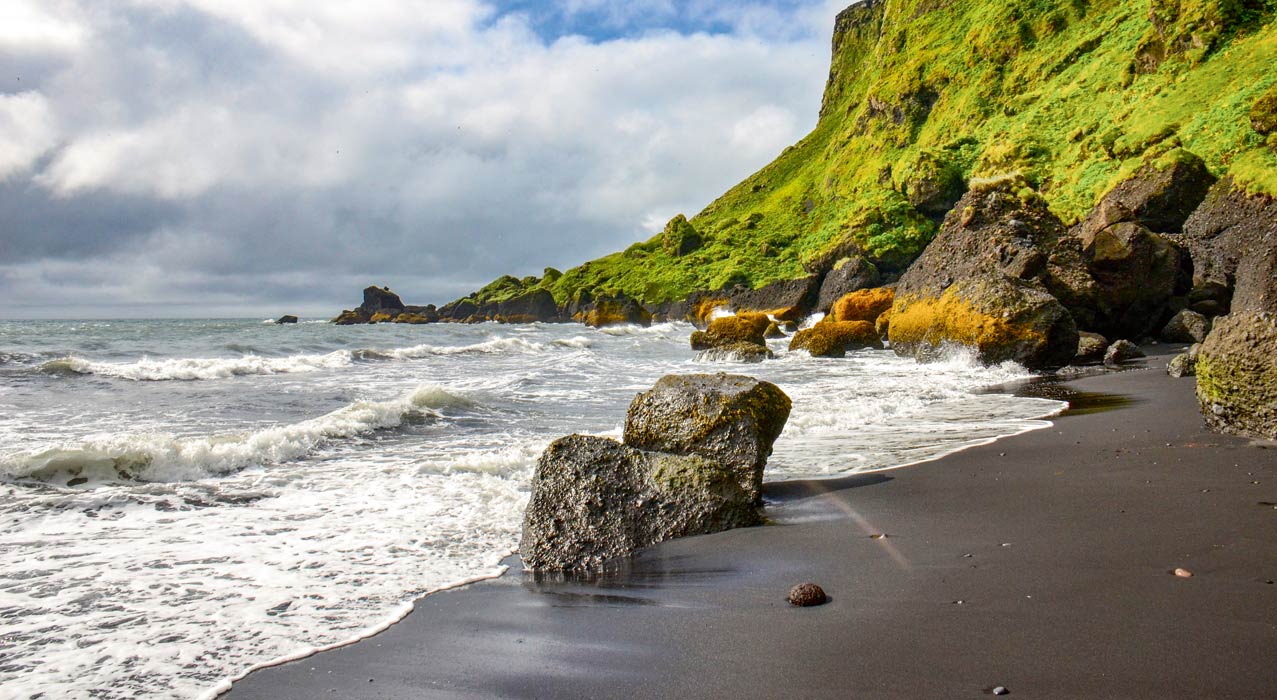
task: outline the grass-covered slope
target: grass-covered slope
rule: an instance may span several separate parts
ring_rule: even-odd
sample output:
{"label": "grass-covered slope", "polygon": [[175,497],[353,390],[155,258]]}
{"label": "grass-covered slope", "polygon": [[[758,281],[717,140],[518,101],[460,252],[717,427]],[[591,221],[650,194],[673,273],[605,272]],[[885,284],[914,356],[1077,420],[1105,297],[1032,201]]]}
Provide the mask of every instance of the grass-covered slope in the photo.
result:
{"label": "grass-covered slope", "polygon": [[852,6],[837,18],[830,75],[816,130],[687,221],[677,217],[663,232],[628,249],[543,278],[502,278],[477,293],[478,301],[498,301],[537,287],[550,290],[561,305],[582,294],[627,295],[650,305],[684,299],[690,292],[741,283],[754,288],[806,274],[852,251],[862,251],[889,269],[905,266],[929,241],[941,216],[973,179],[1020,172],[1066,223],[1078,220],[1115,184],[1146,162],[1177,157],[1181,148],[1200,156],[1216,175],[1230,174],[1248,189],[1277,195],[1277,136],[1260,134],[1262,124],[1277,119],[1277,0],[883,0]]}

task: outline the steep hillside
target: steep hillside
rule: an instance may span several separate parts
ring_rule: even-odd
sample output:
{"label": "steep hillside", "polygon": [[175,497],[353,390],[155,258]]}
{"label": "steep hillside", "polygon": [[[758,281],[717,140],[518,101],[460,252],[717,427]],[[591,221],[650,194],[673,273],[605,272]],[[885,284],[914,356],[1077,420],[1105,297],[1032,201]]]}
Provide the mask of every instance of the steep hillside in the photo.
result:
{"label": "steep hillside", "polygon": [[1261,125],[1277,119],[1277,33],[1272,26],[1277,0],[1003,0],[878,0],[853,5],[837,17],[830,74],[817,127],[812,133],[687,221],[680,216],[652,239],[561,273],[549,269],[545,278],[502,278],[470,297],[480,304],[508,299],[538,288],[548,290],[560,306],[588,296],[628,296],[650,306],[685,299],[691,292],[740,285],[754,288],[827,270],[838,258],[860,252],[886,271],[901,271],[930,241],[940,220],[974,180],[1018,173],[1066,224],[1078,221],[1107,191],[1144,164],[1197,154],[1215,175],[1228,175],[1250,191],[1277,194],[1277,136]]}

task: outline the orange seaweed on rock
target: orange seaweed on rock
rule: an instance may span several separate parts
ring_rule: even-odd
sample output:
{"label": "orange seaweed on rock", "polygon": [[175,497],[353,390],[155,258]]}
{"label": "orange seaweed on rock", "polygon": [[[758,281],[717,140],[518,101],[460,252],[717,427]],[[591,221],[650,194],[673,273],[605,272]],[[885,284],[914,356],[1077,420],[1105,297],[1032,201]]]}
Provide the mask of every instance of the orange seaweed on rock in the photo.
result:
{"label": "orange seaweed on rock", "polygon": [[911,355],[923,361],[941,358],[948,347],[961,346],[974,350],[979,360],[987,364],[1011,360],[1032,367],[1061,366],[1069,362],[1076,350],[1077,330],[1072,318],[1054,297],[1026,283],[1008,278],[977,278],[964,279],[949,287],[937,297],[912,295],[897,298],[890,315],[889,340],[898,354]]}
{"label": "orange seaweed on rock", "polygon": [[880,337],[872,323],[865,321],[833,321],[825,320],[808,329],[798,331],[790,342],[789,350],[805,350],[814,357],[844,357],[847,350],[871,347],[881,348]]}
{"label": "orange seaweed on rock", "polygon": [[885,287],[860,290],[847,294],[835,301],[831,308],[830,317],[833,321],[866,321],[872,323],[876,322],[880,315],[891,308],[895,297],[894,289]]}
{"label": "orange seaweed on rock", "polygon": [[765,333],[772,322],[766,315],[759,313],[746,313],[717,318],[710,322],[706,330],[693,332],[690,341],[693,349],[700,350],[742,342],[765,346]]}

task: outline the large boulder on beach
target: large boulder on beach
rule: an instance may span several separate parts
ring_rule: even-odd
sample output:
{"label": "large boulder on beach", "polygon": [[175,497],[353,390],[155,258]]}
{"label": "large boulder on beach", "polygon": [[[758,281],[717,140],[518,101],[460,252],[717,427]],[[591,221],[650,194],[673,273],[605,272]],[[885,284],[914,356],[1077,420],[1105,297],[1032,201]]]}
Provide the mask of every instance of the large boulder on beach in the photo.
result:
{"label": "large boulder on beach", "polygon": [[814,357],[844,357],[847,351],[868,348],[881,348],[881,335],[874,324],[866,321],[837,321],[825,319],[808,329],[799,330],[793,337],[789,346],[790,351],[802,350]]}
{"label": "large boulder on beach", "polygon": [[1022,281],[999,276],[971,279],[952,285],[938,298],[898,299],[892,313],[889,332],[892,347],[897,353],[926,361],[943,358],[952,348],[973,352],[979,361],[990,364],[1011,360],[1030,368],[1056,367],[1068,364],[1077,353],[1079,342],[1078,330],[1068,311],[1051,295]]}
{"label": "large boulder on beach", "polygon": [[1047,254],[1067,232],[1042,198],[1016,177],[975,184],[947,216],[937,237],[908,269],[896,287],[888,334],[893,349],[899,354],[926,360],[940,358],[949,348],[967,348],[985,363],[1014,360],[1031,368],[1063,366],[1077,353],[1078,331],[1072,316],[1044,287],[1048,261]]}
{"label": "large boulder on beach", "polygon": [[1277,314],[1277,199],[1261,194],[1249,194],[1226,178],[1218,183],[1185,224],[1185,241],[1193,255],[1196,289],[1231,288],[1230,314],[1214,318],[1211,330],[1203,342],[1196,363],[1198,399],[1207,425],[1221,432],[1277,439]]}
{"label": "large boulder on beach", "polygon": [[584,572],[600,570],[607,561],[668,539],[760,524],[763,520],[752,496],[741,487],[734,469],[719,461],[696,455],[667,454],[643,451],[603,437],[572,435],[553,442],[540,457],[532,483],[532,495],[524,517],[520,553],[527,569]]}
{"label": "large boulder on beach", "polygon": [[776,385],[745,376],[724,374],[665,375],[651,389],[637,395],[629,407],[624,430],[624,444],[640,449],[683,455],[697,455],[719,462],[732,470],[738,483],[753,503],[761,504],[763,469],[792,409],[789,397]]}
{"label": "large boulder on beach", "polygon": [[1222,432],[1277,440],[1277,317],[1270,313],[1250,311],[1235,311],[1229,315],[1215,320],[1214,327],[1202,345],[1195,366],[1197,378],[1197,395],[1205,421],[1210,428]]}

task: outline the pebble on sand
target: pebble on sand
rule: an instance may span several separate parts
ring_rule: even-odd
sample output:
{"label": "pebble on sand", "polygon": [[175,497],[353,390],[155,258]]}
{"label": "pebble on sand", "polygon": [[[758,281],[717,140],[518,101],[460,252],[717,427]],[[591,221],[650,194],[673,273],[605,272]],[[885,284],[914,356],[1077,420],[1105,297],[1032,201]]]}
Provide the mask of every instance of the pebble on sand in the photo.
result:
{"label": "pebble on sand", "polygon": [[1184,578],[1188,578],[1193,577],[1194,574],[1189,570],[1182,568],[1176,568],[1172,573],[1177,577]]}
{"label": "pebble on sand", "polygon": [[788,595],[788,600],[791,605],[802,607],[806,607],[822,605],[828,601],[827,595],[819,585],[812,583],[802,583],[791,588]]}
{"label": "pebble on sand", "polygon": [[993,689],[992,693],[995,695],[1007,695],[1011,692],[1007,688],[1002,686],[998,686]]}

